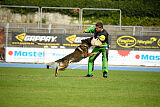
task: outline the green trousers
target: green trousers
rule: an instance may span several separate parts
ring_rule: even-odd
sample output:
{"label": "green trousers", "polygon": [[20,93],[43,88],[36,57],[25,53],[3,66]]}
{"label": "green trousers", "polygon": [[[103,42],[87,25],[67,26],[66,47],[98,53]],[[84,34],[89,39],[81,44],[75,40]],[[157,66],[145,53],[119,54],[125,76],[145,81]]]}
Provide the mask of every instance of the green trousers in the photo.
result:
{"label": "green trousers", "polygon": [[102,72],[108,72],[108,49],[107,49],[104,47],[95,47],[92,52],[93,53],[94,52],[98,52],[100,53],[98,54],[97,54],[89,57],[88,64],[88,74],[91,75],[93,74],[94,67],[94,63],[95,59],[99,56],[99,54],[102,53]]}

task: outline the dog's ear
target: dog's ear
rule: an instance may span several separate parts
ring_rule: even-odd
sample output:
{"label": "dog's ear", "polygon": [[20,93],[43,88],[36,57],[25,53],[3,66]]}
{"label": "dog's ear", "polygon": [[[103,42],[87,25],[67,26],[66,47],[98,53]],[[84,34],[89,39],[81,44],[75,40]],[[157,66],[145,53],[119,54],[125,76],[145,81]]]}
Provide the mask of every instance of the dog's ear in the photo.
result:
{"label": "dog's ear", "polygon": [[88,38],[86,39],[81,40],[82,43],[87,43],[88,45],[89,39]]}
{"label": "dog's ear", "polygon": [[85,43],[85,39],[84,39],[80,41],[83,43]]}
{"label": "dog's ear", "polygon": [[93,37],[89,38],[81,40],[82,44],[85,43],[91,46],[91,41]]}
{"label": "dog's ear", "polygon": [[91,43],[91,41],[93,37],[89,37],[91,38],[87,38],[87,41],[90,45]]}
{"label": "dog's ear", "polygon": [[91,44],[91,40],[94,38],[92,37],[89,38]]}

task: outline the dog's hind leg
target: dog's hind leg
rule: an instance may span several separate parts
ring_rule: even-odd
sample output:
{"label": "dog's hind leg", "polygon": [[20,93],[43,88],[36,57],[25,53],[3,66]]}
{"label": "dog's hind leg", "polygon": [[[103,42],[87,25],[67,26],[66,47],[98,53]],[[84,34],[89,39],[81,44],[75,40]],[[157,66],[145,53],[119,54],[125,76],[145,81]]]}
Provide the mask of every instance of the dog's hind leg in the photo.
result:
{"label": "dog's hind leg", "polygon": [[57,77],[58,76],[59,70],[64,68],[64,66],[58,66],[57,68],[56,66],[55,77]]}
{"label": "dog's hind leg", "polygon": [[56,67],[55,76],[56,78],[58,76],[59,68],[60,67]]}

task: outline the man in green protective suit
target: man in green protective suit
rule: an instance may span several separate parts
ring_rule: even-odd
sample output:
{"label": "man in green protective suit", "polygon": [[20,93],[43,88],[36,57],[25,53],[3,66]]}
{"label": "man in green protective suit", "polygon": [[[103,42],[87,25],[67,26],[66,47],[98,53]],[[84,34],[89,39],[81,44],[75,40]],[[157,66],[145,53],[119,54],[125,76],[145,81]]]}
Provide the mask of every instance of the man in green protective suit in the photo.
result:
{"label": "man in green protective suit", "polygon": [[103,44],[99,45],[97,45],[97,47],[95,43],[95,48],[92,51],[92,53],[99,53],[97,54],[96,54],[92,56],[89,57],[88,64],[88,74],[84,77],[93,77],[94,64],[94,60],[98,57],[101,52],[102,54],[102,67],[103,77],[106,78],[107,78],[108,68],[108,36],[109,36],[108,32],[104,29],[103,28],[103,24],[100,22],[99,21],[96,25],[96,27],[91,27],[87,29],[84,31],[82,32],[85,33],[94,33],[94,37],[93,38],[98,40]]}

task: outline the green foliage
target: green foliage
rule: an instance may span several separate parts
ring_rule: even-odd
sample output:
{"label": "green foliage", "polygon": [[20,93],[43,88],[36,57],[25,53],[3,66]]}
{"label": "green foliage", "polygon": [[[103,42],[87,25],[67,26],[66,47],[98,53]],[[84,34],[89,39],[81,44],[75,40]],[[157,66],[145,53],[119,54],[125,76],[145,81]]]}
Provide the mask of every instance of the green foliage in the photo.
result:
{"label": "green foliage", "polygon": [[[88,8],[118,8],[122,10],[122,15],[124,16],[133,17],[131,16],[140,17],[146,17],[144,16],[153,17],[160,17],[160,7],[159,9],[160,1],[158,0],[123,0],[114,0],[116,1],[110,0],[44,0],[24,0],[6,0],[2,2],[2,4],[11,5],[24,5],[31,6],[48,7],[71,7]],[[73,12],[67,12],[66,10],[66,13],[73,14]],[[92,13],[90,10],[90,13],[94,14],[93,10]],[[102,14],[101,12],[97,14]]]}
{"label": "green foliage", "polygon": [[44,18],[42,18],[42,23],[46,23],[46,19]]}
{"label": "green foliage", "polygon": [[102,17],[85,17],[85,24],[95,24],[97,22],[103,22],[104,25],[119,25],[119,19],[116,15],[115,17],[113,16],[108,17],[104,16],[100,16]]}
{"label": "green foliage", "polygon": [[[117,8],[122,10],[122,14],[123,18],[122,19],[123,24],[121,25],[131,25],[156,26],[160,26],[157,24],[157,20],[159,24],[160,13],[160,7],[159,9],[160,4],[160,1],[158,0],[44,0],[2,0],[0,3],[6,5],[21,5],[19,6],[25,5],[30,6],[49,7],[70,7],[89,8]],[[110,11],[99,11],[101,12],[93,11],[84,11],[84,17],[94,17],[95,19],[98,17],[103,17],[101,18],[108,16],[104,22],[108,22],[110,24],[114,25],[119,23],[117,21],[113,21],[114,17],[113,17],[114,12]],[[47,9],[43,11],[50,12],[59,12],[62,14],[66,14],[70,16],[78,17],[79,13],[74,11],[75,10],[56,9],[58,10],[52,9]],[[29,12],[34,12],[37,10],[33,9],[21,9],[17,8],[11,11],[18,13],[25,14]],[[145,18],[148,17],[148,19]],[[145,21],[142,20],[145,19]],[[103,20],[105,19],[100,19]]]}
{"label": "green foliage", "polygon": [[33,20],[31,19],[30,18],[29,23],[33,23]]}
{"label": "green foliage", "polygon": [[138,17],[140,18],[134,17],[122,17],[122,25],[133,26],[160,26],[160,18],[156,18],[144,17]]}

